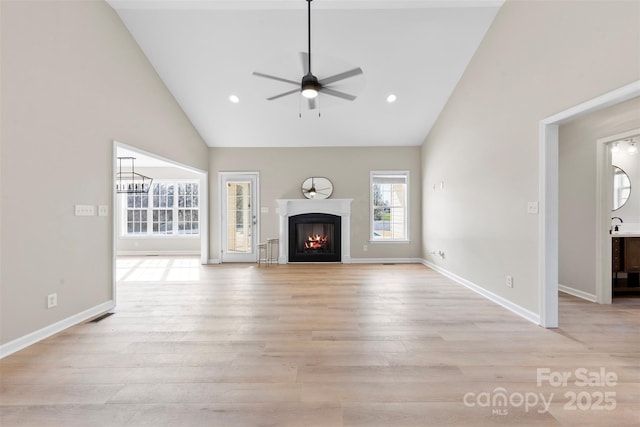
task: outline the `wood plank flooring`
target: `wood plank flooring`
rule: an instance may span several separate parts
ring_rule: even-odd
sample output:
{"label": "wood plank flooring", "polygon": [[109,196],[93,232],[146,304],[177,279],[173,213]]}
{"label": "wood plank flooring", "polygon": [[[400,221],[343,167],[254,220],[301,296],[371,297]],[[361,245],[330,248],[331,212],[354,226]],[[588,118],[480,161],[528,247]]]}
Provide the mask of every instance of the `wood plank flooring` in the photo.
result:
{"label": "wood plank flooring", "polygon": [[[525,425],[640,426],[640,298],[622,299],[607,307],[560,294],[560,329],[550,331],[536,326],[421,265],[295,265],[260,267],[244,264],[201,266],[192,258],[121,258],[118,263],[118,306],[115,314],[96,323],[78,325],[0,361],[0,426],[445,426]],[[538,379],[539,368],[554,378],[564,372],[571,374],[566,385]],[[617,377],[607,385],[594,378],[602,373]],[[591,386],[581,384],[579,374],[589,376]]]}

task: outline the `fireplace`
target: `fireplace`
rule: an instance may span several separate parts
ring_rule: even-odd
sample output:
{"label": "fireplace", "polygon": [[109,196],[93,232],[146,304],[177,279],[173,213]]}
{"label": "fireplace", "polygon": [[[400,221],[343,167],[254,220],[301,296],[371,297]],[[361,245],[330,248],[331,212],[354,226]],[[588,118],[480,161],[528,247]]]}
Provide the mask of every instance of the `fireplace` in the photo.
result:
{"label": "fireplace", "polygon": [[[326,214],[333,217],[337,217],[337,222],[331,222],[335,234],[336,227],[340,232],[340,236],[333,236],[332,243],[332,249],[335,254],[331,260],[324,259],[319,261],[351,263],[350,248],[350,219],[352,199],[333,199],[278,199],[279,229],[279,252],[278,263],[283,264],[290,262],[315,262],[307,258],[302,261],[292,261],[289,255],[290,249],[289,240],[290,230],[290,218],[310,214]],[[330,226],[329,230],[319,229],[303,232],[303,236],[307,238],[312,234],[312,247],[322,244],[323,236],[327,235],[332,231]],[[319,239],[315,239],[315,235],[320,235]]]}
{"label": "fireplace", "polygon": [[317,213],[308,213],[306,214],[294,215],[289,217],[289,262],[341,262],[341,217],[336,215]]}

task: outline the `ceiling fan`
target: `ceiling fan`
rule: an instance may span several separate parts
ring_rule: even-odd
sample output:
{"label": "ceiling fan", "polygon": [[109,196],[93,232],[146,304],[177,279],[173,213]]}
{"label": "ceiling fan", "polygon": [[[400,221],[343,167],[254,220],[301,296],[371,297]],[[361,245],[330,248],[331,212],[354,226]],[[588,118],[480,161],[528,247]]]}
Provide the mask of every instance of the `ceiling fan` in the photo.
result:
{"label": "ceiling fan", "polygon": [[302,62],[304,75],[300,82],[267,74],[259,72],[253,72],[253,75],[265,78],[287,83],[297,86],[297,88],[266,98],[270,101],[300,92],[308,101],[309,109],[316,109],[316,104],[315,99],[320,93],[351,101],[355,100],[356,96],[332,89],[327,85],[343,80],[362,74],[363,72],[359,67],[320,79],[313,75],[311,65],[311,0],[306,0],[308,12],[308,53],[302,52],[300,54]]}

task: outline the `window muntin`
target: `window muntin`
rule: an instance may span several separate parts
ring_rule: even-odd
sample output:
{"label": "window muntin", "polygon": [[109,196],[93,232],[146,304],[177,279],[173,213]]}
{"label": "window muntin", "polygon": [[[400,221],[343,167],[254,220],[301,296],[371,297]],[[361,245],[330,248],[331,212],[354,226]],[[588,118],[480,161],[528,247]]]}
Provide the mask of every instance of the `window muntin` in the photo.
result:
{"label": "window muntin", "polygon": [[171,181],[155,180],[148,194],[126,194],[126,205],[124,209],[125,226],[122,235],[134,237],[154,235],[158,236],[199,235],[199,183],[190,181]]}
{"label": "window muntin", "polygon": [[408,189],[408,172],[404,171],[400,172],[371,172],[371,242],[382,241],[408,241],[408,205],[407,201]]}

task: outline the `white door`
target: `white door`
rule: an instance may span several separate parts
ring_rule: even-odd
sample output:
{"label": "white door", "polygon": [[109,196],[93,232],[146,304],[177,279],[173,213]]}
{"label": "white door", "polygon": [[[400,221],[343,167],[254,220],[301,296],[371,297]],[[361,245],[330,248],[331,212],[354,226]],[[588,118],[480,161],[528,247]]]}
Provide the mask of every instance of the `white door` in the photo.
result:
{"label": "white door", "polygon": [[221,187],[220,192],[222,202],[221,211],[222,262],[257,262],[256,246],[259,234],[257,210],[258,202],[257,197],[258,173],[226,173],[222,172],[220,176]]}

